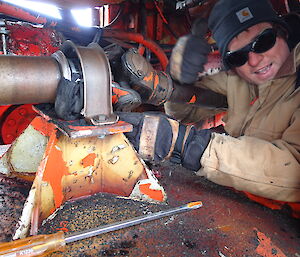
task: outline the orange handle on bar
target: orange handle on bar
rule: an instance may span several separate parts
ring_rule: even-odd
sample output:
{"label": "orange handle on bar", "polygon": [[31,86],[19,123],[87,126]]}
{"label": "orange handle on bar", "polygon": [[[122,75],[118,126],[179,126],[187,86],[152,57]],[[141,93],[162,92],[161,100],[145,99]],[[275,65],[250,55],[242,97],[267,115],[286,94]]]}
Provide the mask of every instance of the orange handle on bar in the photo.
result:
{"label": "orange handle on bar", "polygon": [[20,256],[24,257],[39,256],[44,256],[52,252],[63,250],[66,244],[87,238],[133,226],[143,223],[158,219],[164,217],[184,212],[193,210],[202,207],[202,201],[196,202],[191,202],[182,206],[177,207],[133,218],[111,224],[106,225],[97,227],[79,232],[74,233],[66,237],[62,231],[49,235],[41,235],[33,236],[23,239],[5,243],[0,244],[0,257],[16,257]]}
{"label": "orange handle on bar", "polygon": [[64,232],[60,231],[54,234],[33,236],[18,240],[6,243],[0,243],[0,257],[16,257],[20,256],[24,257],[39,256],[45,256],[52,252],[58,251],[60,250],[64,250],[65,245],[65,241]]}

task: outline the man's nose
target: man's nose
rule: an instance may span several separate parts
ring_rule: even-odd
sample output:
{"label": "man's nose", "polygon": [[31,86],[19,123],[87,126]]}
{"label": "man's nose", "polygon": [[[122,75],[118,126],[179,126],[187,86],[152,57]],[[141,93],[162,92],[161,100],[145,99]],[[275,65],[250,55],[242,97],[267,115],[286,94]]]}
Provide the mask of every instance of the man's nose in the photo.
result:
{"label": "man's nose", "polygon": [[254,67],[254,66],[258,65],[263,58],[263,55],[261,54],[256,53],[252,52],[249,52],[248,55],[248,63],[249,65]]}

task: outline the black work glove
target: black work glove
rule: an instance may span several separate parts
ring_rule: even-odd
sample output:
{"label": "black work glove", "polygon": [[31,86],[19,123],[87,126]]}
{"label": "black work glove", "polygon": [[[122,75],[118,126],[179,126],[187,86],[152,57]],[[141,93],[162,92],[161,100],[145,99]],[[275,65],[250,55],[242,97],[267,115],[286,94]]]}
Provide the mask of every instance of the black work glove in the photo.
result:
{"label": "black work glove", "polygon": [[133,125],[133,132],[124,133],[143,159],[156,162],[168,159],[172,162],[181,164],[186,168],[197,171],[201,167],[200,162],[201,157],[209,142],[211,137],[211,130],[197,130],[193,127],[180,124],[175,120],[168,118],[164,113],[129,113],[121,112],[116,114],[119,115],[120,119]]}
{"label": "black work glove", "polygon": [[172,154],[170,161],[175,163],[182,164],[182,166],[188,169],[196,171],[201,168],[200,160],[209,143],[211,136],[212,131],[208,129],[201,130],[197,130],[195,127],[191,126],[180,125],[178,137],[176,141],[175,147]]}
{"label": "black work glove", "polygon": [[57,87],[55,103],[55,111],[57,115],[60,119],[67,120],[73,120],[78,119],[83,116],[80,113],[83,107],[83,96],[84,98],[83,89],[83,85],[66,79],[62,78],[59,83],[58,87]]}
{"label": "black work glove", "polygon": [[182,84],[192,84],[196,82],[198,78],[198,73],[204,71],[204,65],[207,61],[207,57],[210,51],[209,45],[204,37],[207,31],[207,21],[203,19],[199,19],[193,24],[192,33],[179,38],[175,46],[172,51],[170,59],[170,74],[173,79],[176,80]]}
{"label": "black work glove", "polygon": [[167,74],[161,71],[155,70],[147,59],[138,53],[137,49],[131,48],[121,57],[122,63],[122,72],[124,77],[128,82],[133,90],[135,90],[140,95],[143,102],[159,106],[165,102],[169,99],[172,93],[173,89],[173,83],[171,77]]}

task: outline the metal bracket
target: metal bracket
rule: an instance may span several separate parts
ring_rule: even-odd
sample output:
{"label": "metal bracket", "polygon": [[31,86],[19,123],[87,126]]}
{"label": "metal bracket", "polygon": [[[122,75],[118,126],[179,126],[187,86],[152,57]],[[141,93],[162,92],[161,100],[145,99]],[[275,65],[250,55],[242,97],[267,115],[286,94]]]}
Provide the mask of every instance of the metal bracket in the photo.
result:
{"label": "metal bracket", "polygon": [[77,46],[71,41],[66,41],[61,48],[62,53],[77,66],[76,68],[80,70],[81,78],[79,78],[83,81],[84,87],[84,106],[82,112],[83,115],[87,121],[94,125],[103,125],[116,123],[118,120],[118,116],[114,115],[112,110],[111,73],[109,62],[102,48],[98,44],[94,43],[89,44],[87,47]]}

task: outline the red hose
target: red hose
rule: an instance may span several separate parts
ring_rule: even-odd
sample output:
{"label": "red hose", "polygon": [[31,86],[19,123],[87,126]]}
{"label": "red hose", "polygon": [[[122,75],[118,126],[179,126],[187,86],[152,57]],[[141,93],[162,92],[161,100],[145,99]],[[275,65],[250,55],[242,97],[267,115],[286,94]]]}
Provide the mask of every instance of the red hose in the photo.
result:
{"label": "red hose", "polygon": [[142,35],[138,33],[120,31],[118,30],[112,30],[104,29],[103,32],[103,37],[105,38],[109,37],[114,38],[131,41],[142,44],[155,54],[159,60],[163,70],[165,70],[167,66],[168,62],[168,59],[165,53],[159,45],[152,40],[151,39],[147,39]]}

